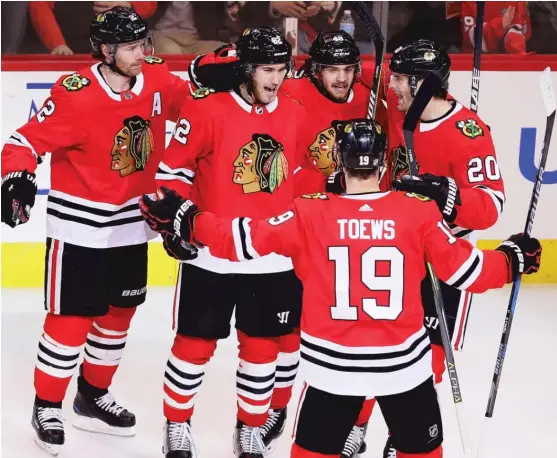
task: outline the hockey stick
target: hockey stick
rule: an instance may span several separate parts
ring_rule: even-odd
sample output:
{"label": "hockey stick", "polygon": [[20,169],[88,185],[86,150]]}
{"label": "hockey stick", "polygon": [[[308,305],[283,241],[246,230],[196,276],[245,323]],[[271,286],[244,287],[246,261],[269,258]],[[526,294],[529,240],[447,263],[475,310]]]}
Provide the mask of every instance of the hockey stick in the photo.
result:
{"label": "hockey stick", "polygon": [[476,22],[474,33],[474,52],[472,76],[470,110],[476,114],[478,110],[480,78],[480,69],[482,49],[483,39],[483,29],[485,6],[485,0],[476,2],[477,7]]}
{"label": "hockey stick", "polygon": [[[542,73],[540,77],[540,86],[545,107],[547,112],[546,125],[544,136],[544,141],[541,154],[540,162],[528,210],[524,233],[530,235],[531,233],[542,184],[544,171],[547,159],[556,113],[556,100],[552,85],[550,68],[548,67]],[[519,291],[521,283],[521,274],[514,281],[508,306],[495,367],[486,411],[485,418],[492,418],[507,349]],[[478,457],[480,452],[481,442],[478,451]]]}
{"label": "hockey stick", "polygon": [[380,27],[369,8],[362,1],[352,2],[354,9],[365,26],[367,33],[374,45],[375,51],[375,66],[368,108],[368,118],[374,120],[377,109],[377,103],[379,99],[379,92],[381,80],[381,76],[384,53],[384,38]]}
{"label": "hockey stick", "polygon": [[[461,437],[462,446],[465,454],[470,452],[470,441],[462,407],[462,395],[448,329],[442,295],[438,278],[436,276],[432,266],[428,262],[427,266],[430,276],[434,298],[435,307],[438,317],[440,332],[445,353],[455,409]],[[429,73],[423,81],[405,117],[403,125],[403,133],[410,176],[416,176],[418,172],[417,164],[414,153],[414,133],[421,115],[432,97],[439,92],[441,85],[440,78],[434,73]]]}

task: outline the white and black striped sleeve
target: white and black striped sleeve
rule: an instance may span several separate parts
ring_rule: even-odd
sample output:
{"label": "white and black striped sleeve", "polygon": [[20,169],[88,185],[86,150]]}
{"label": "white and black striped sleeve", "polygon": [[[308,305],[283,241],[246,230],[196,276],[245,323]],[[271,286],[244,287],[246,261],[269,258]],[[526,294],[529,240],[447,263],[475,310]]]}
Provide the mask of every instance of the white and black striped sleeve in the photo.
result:
{"label": "white and black striped sleeve", "polygon": [[497,211],[498,216],[500,216],[503,210],[505,202],[505,196],[503,192],[495,190],[483,185],[479,185],[475,188],[480,189],[489,195],[493,202]]}
{"label": "white and black striped sleeve", "polygon": [[161,161],[158,166],[158,169],[155,176],[156,180],[164,181],[168,181],[177,180],[187,185],[192,185],[195,174],[195,172],[187,168],[173,168],[167,165]]}
{"label": "white and black striped sleeve", "polygon": [[482,272],[483,262],[483,252],[474,247],[469,256],[445,282],[449,285],[462,290],[467,290],[476,280]]}
{"label": "white and black striped sleeve", "polygon": [[253,246],[253,242],[251,237],[250,218],[244,217],[240,217],[232,220],[232,231],[236,256],[239,261],[244,261],[259,258],[260,256]]}

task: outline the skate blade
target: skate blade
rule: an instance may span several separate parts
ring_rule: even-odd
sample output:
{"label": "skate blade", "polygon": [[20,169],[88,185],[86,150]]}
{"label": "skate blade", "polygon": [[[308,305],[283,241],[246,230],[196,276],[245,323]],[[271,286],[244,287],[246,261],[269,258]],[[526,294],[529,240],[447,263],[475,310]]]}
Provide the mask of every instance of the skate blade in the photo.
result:
{"label": "skate blade", "polygon": [[53,456],[57,456],[59,453],[61,445],[57,444],[52,444],[41,441],[35,434],[34,438],[34,442],[43,450]]}
{"label": "skate blade", "polygon": [[130,437],[135,436],[135,427],[117,427],[109,425],[98,419],[84,416],[76,415],[71,424],[77,429],[95,433],[117,436],[124,437]]}

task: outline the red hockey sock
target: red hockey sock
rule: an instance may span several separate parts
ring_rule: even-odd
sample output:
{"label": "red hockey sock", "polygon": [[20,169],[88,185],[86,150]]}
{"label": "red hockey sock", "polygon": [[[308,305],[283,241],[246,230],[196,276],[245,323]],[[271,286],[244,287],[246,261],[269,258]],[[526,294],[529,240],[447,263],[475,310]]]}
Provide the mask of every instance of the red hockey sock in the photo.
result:
{"label": "red hockey sock", "polygon": [[205,366],[213,355],[217,345],[217,340],[212,340],[176,335],[166,367],[164,385],[164,399],[163,408],[165,417],[170,421],[182,423],[188,421],[193,415],[195,399],[203,380]]}
{"label": "red hockey sock", "polygon": [[397,458],[414,458],[418,457],[423,458],[442,458],[443,456],[443,450],[442,446],[440,446],[434,450],[430,452],[419,454],[410,454],[404,453],[397,451]]}
{"label": "red hockey sock", "polygon": [[271,401],[271,409],[281,409],[286,407],[291,399],[292,391],[299,365],[300,355],[300,328],[295,328],[291,334],[279,338],[279,351],[277,359],[276,373],[274,390]]}
{"label": "red hockey sock", "polygon": [[40,400],[56,403],[61,403],[65,397],[66,391],[78,362],[82,347],[85,343],[94,318],[90,317],[83,317],[47,314],[44,325],[44,331],[40,339],[36,364],[34,374],[34,384],[37,396]]}
{"label": "red hockey sock", "polygon": [[376,398],[369,398],[365,400],[363,405],[356,423],[357,426],[362,426],[369,422],[373,409],[376,403]]}
{"label": "red hockey sock", "polygon": [[132,319],[136,311],[136,307],[125,308],[110,306],[107,314],[96,319],[87,337],[87,341],[84,352],[83,371],[83,376],[88,383],[100,389],[108,389],[119,366],[125,348],[129,326]]}
{"label": "red hockey sock", "polygon": [[277,357],[279,350],[279,338],[263,338],[251,337],[238,330],[239,350],[239,364],[237,374],[238,419],[249,426],[257,427],[262,426],[266,422],[273,392]]}
{"label": "red hockey sock", "polygon": [[294,442],[292,446],[290,458],[338,458],[340,455],[328,455],[309,451],[301,447]]}

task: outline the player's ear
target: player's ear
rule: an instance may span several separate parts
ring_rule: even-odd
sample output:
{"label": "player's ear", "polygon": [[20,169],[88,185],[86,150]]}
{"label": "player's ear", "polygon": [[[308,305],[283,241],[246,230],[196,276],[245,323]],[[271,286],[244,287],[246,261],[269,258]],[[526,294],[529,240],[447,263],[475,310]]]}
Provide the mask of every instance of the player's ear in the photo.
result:
{"label": "player's ear", "polygon": [[110,61],[112,57],[110,54],[109,48],[108,45],[104,44],[101,44],[101,52],[107,62],[111,62]]}

